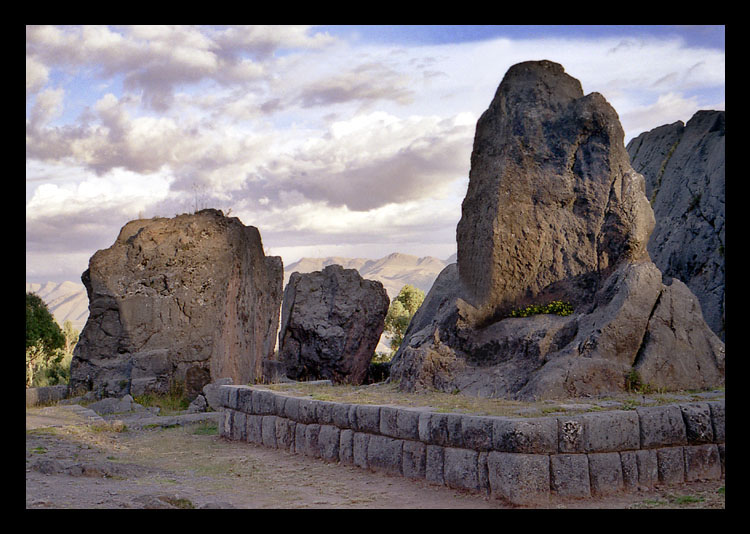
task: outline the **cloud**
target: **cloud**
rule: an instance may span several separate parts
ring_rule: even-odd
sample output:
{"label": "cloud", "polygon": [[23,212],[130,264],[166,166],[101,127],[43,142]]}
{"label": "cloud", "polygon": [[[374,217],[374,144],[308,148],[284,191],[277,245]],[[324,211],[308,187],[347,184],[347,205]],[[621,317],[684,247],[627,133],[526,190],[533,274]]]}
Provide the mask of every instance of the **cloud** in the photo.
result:
{"label": "cloud", "polygon": [[539,58],[558,62],[590,92],[600,91],[619,113],[627,138],[666,123],[688,119],[699,109],[723,101],[724,53],[688,45],[676,38],[580,39],[497,39],[457,44],[394,46],[347,43],[308,26],[256,27],[139,26],[29,26],[26,31],[27,99],[26,149],[27,167],[27,250],[39,262],[43,255],[110,245],[123,223],[139,214],[173,216],[199,204],[227,210],[260,229],[266,246],[292,254],[320,247],[342,253],[344,244],[359,252],[370,246],[386,254],[395,250],[455,247],[455,229],[465,188],[476,119],[488,106],[506,70],[515,63]]}
{"label": "cloud", "polygon": [[44,64],[33,57],[26,56],[26,98],[29,99],[32,94],[36,92],[47,83],[49,75],[49,69]]}

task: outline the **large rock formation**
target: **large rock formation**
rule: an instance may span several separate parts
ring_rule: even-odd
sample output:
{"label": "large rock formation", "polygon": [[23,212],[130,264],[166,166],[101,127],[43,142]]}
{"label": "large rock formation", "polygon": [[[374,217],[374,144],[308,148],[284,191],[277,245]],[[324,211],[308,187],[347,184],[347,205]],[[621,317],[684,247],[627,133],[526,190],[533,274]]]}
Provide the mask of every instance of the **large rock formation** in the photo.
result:
{"label": "large rock formation", "polygon": [[300,380],[327,379],[340,383],[361,384],[366,376],[369,364],[384,328],[384,322],[389,306],[389,299],[383,285],[377,281],[363,279],[355,269],[345,269],[339,265],[330,265],[319,271],[302,274],[296,272],[292,274],[284,292],[278,356],[289,378]]}
{"label": "large rock formation", "polygon": [[88,291],[90,314],[74,352],[70,382],[73,389],[92,389],[100,396],[137,395],[148,392],[166,392],[171,387],[182,386],[189,397],[197,395],[205,385],[217,378],[230,377],[236,384],[262,380],[262,362],[273,354],[281,304],[283,269],[280,257],[265,257],[259,231],[215,210],[204,210],[192,215],[131,221],[125,225],[112,246],[93,255],[81,278]]}
{"label": "large rock formation", "polygon": [[699,299],[706,323],[723,339],[724,335],[725,269],[724,253],[725,183],[725,111],[698,111],[685,125],[680,121],[644,133],[633,139],[627,146],[633,168],[644,176],[646,183],[646,195],[650,199],[657,223],[647,246],[651,258],[664,275],[681,279]]}
{"label": "large rock formation", "polygon": [[[410,325],[391,366],[391,376],[406,390],[429,388],[480,396],[525,399],[606,394],[625,389],[626,379],[637,371],[642,381],[664,389],[709,387],[723,383],[724,345],[704,323],[697,300],[680,280],[665,280],[648,256],[647,245],[655,219],[645,194],[643,177],[631,169],[617,113],[599,93],[584,95],[579,82],[566,74],[560,65],[546,61],[521,63],[508,70],[488,110],[478,120],[471,162],[470,181],[457,230],[458,262],[444,269]],[[546,305],[555,299],[569,303],[576,310],[571,316],[539,315],[524,318],[510,317],[512,311],[531,305]]]}

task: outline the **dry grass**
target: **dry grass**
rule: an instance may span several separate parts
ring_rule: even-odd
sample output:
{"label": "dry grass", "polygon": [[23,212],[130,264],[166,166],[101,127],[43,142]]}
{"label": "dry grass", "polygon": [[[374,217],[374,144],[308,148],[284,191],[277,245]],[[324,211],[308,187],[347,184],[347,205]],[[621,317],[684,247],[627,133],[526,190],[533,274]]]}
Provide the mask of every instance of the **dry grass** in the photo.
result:
{"label": "dry grass", "polygon": [[[565,399],[525,402],[502,399],[479,398],[435,391],[414,393],[399,391],[397,383],[382,383],[360,386],[297,382],[260,386],[276,391],[295,396],[308,397],[318,400],[355,404],[391,405],[420,408],[428,408],[433,411],[451,413],[470,413],[478,415],[537,417],[563,412],[568,413],[599,411],[611,409],[632,409],[645,405],[656,405],[672,403],[677,399],[681,402],[707,399],[703,397],[695,397],[689,392],[660,393],[647,395],[635,393],[624,394],[613,397],[594,399]],[[715,393],[717,398],[723,398],[723,391]]]}

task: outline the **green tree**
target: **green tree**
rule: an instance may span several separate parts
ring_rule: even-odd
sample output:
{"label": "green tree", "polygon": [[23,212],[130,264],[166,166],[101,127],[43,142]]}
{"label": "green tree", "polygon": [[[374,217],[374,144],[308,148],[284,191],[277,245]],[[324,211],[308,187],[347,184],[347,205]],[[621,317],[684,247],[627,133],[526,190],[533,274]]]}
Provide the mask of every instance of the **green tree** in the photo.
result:
{"label": "green tree", "polygon": [[412,318],[424,300],[425,296],[423,291],[406,283],[402,288],[396,298],[392,301],[385,319],[385,332],[391,337],[390,346],[394,354],[398,349],[403,340],[404,335]]}
{"label": "green tree", "polygon": [[64,356],[65,336],[44,302],[40,297],[33,293],[26,292],[26,384],[29,388],[34,380],[34,376],[39,370],[54,364],[59,364]]}

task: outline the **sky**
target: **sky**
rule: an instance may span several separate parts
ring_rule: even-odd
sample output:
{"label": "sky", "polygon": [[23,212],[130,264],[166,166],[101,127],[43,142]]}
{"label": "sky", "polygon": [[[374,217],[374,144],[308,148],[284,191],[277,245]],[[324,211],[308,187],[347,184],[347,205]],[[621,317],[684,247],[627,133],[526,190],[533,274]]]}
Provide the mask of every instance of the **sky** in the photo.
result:
{"label": "sky", "polygon": [[725,28],[721,26],[26,26],[26,282],[78,281],[95,251],[111,246],[123,225],[136,218],[170,217],[212,206],[259,229],[266,254],[281,256],[286,266],[303,257],[333,256],[379,258],[394,252],[445,259],[456,251],[455,232],[468,182],[469,164],[476,121],[489,104],[507,69],[518,62],[545,59],[557,62],[589,92],[600,92],[619,114],[627,142],[642,132],[679,120],[686,122],[700,109],[725,109]]}

